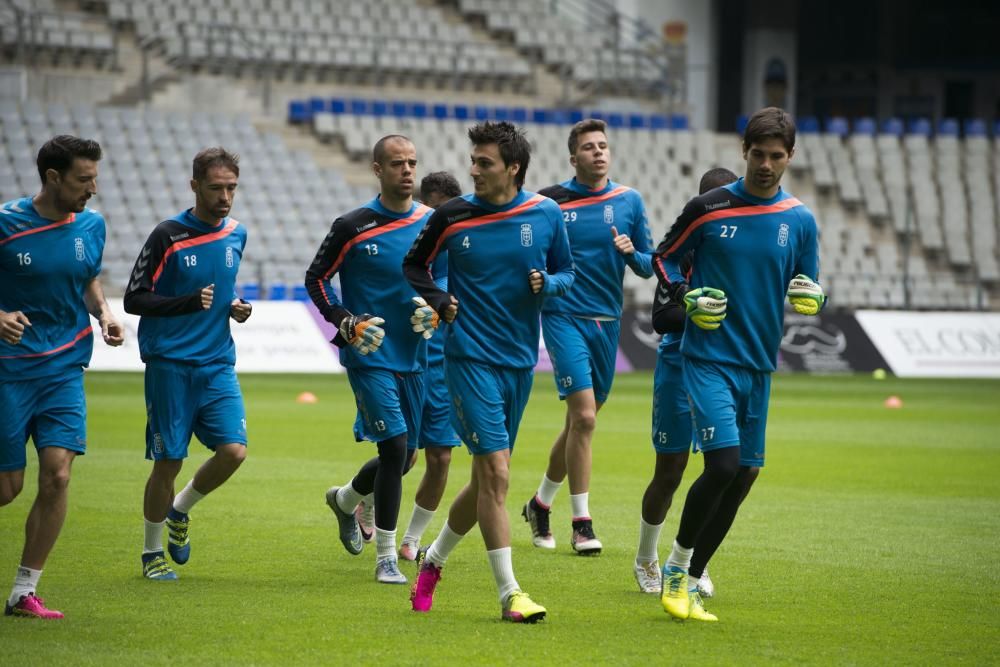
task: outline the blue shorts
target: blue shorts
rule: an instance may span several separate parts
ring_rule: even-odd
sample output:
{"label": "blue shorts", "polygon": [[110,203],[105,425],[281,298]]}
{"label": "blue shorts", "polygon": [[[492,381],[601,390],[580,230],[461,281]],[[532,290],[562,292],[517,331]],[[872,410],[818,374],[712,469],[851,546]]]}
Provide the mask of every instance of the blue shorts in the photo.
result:
{"label": "blue shorts", "polygon": [[23,470],[27,465],[25,447],[29,437],[33,440],[36,450],[54,446],[84,454],[86,449],[86,409],[82,369],[74,369],[64,374],[20,381],[0,380],[0,471]]}
{"label": "blue shorts", "polygon": [[354,393],[358,410],[354,426],[355,439],[359,442],[364,441],[380,442],[407,433],[407,448],[416,449],[424,398],[424,373],[399,373],[389,370],[347,368],[347,375]]}
{"label": "blue shorts", "polygon": [[555,313],[542,313],[542,328],[546,349],[552,362],[556,386],[562,400],[570,394],[592,387],[597,403],[606,403],[614,379],[620,330],[620,320],[601,321]]}
{"label": "blue shorts", "polygon": [[451,418],[451,405],[446,383],[444,363],[430,364],[425,371],[425,396],[419,432],[418,447],[422,449],[429,447],[453,447],[461,445],[461,441],[453,428]]}
{"label": "blue shorts", "polygon": [[145,365],[145,392],[147,411],[146,458],[154,460],[179,460],[187,457],[190,440],[193,433],[210,451],[223,444],[247,444],[246,415],[239,383],[233,366],[223,363],[198,366],[153,359]]}
{"label": "blue shorts", "polygon": [[740,462],[742,466],[760,467],[764,465],[765,437],[771,378],[769,373],[726,364],[715,363],[684,357],[682,364],[682,376],[690,397],[696,445],[703,451],[740,446]]}
{"label": "blue shorts", "polygon": [[658,353],[654,375],[653,405],[652,420],[652,441],[654,449],[658,454],[675,454],[687,452],[693,442],[692,429],[691,410],[684,384],[682,380],[681,355],[676,347],[670,351]]}
{"label": "blue shorts", "polygon": [[533,380],[533,369],[516,369],[495,366],[473,361],[449,359],[446,364],[446,376],[453,407],[451,414],[454,428],[473,455],[482,455],[507,449],[513,450],[520,421],[528,401]]}

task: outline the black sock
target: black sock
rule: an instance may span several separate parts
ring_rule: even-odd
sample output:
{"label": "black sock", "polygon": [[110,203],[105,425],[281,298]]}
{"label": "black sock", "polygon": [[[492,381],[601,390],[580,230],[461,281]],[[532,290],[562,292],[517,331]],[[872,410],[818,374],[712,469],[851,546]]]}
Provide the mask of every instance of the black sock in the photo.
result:
{"label": "black sock", "polygon": [[724,493],[714,514],[708,521],[697,540],[689,571],[689,575],[694,579],[701,577],[707,564],[723,541],[733,523],[741,503],[746,498],[760,468],[741,466],[736,477]]}
{"label": "black sock", "polygon": [[708,521],[715,513],[724,493],[738,473],[740,448],[735,446],[704,452],[705,466],[703,472],[691,486],[685,502],[676,539],[682,548],[691,548],[696,545],[698,538]]}
{"label": "black sock", "polygon": [[389,531],[395,530],[401,501],[402,490],[401,481],[410,459],[407,449],[407,433],[400,435],[378,443],[378,464],[374,480],[375,502],[375,524],[378,529]]}

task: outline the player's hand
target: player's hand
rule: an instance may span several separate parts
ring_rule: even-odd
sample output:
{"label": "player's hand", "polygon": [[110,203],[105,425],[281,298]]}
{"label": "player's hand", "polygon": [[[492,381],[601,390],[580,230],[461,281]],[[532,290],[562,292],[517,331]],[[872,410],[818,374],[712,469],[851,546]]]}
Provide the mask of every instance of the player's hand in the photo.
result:
{"label": "player's hand", "polygon": [[31,323],[27,316],[21,311],[13,311],[0,313],[0,337],[3,341],[12,345],[19,344],[23,335],[26,326],[31,326]]}
{"label": "player's hand", "polygon": [[99,320],[103,339],[106,344],[110,346],[121,346],[124,341],[124,329],[120,322],[110,313],[104,313]]}
{"label": "player's hand", "polygon": [[529,285],[532,293],[539,294],[543,288],[545,283],[545,273],[533,268],[529,272]]}
{"label": "player's hand", "polygon": [[237,298],[231,302],[230,315],[237,323],[243,323],[249,318],[252,313],[252,305],[248,302],[242,299]]}
{"label": "player's hand", "polygon": [[368,314],[350,315],[344,318],[339,327],[339,332],[344,339],[362,355],[366,355],[377,350],[382,344],[385,334],[380,325],[384,324],[384,319]]}
{"label": "player's hand", "polygon": [[628,235],[623,234],[619,234],[615,226],[611,226],[611,230],[614,244],[619,253],[625,255],[629,255],[634,254],[635,249],[631,239]]}
{"label": "player's hand", "polygon": [[439,314],[446,323],[451,324],[457,317],[459,310],[459,302],[453,295],[449,295],[450,299],[450,303],[441,311],[439,311]]}
{"label": "player's hand", "polygon": [[787,293],[790,302],[797,313],[804,315],[816,315],[825,303],[826,298],[821,286],[804,274],[799,274],[792,279],[789,285]]}
{"label": "player's hand", "polygon": [[420,334],[426,339],[430,339],[439,325],[440,317],[427,303],[422,297],[413,297],[411,300],[416,307],[410,319],[413,331]]}
{"label": "player's hand", "polygon": [[214,283],[201,289],[200,294],[202,309],[208,311],[211,307],[213,302],[214,288]]}
{"label": "player's hand", "polygon": [[688,291],[684,296],[687,315],[695,325],[704,330],[717,330],[726,316],[727,300],[724,291],[708,287],[704,287]]}

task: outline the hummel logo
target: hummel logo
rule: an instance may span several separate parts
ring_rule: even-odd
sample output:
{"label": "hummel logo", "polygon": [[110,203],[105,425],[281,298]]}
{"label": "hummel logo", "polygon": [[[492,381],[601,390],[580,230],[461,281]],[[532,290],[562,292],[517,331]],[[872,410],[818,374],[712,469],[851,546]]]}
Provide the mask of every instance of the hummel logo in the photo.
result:
{"label": "hummel logo", "polygon": [[727,200],[726,201],[720,202],[713,204],[706,204],[705,209],[709,211],[718,209],[722,208],[726,208],[731,206],[731,201]]}
{"label": "hummel logo", "polygon": [[657,301],[662,305],[667,305],[670,301],[670,295],[667,289],[663,287],[657,288],[656,297]]}
{"label": "hummel logo", "polygon": [[377,226],[377,222],[373,220],[371,222],[359,227],[356,227],[356,231],[359,233]]}
{"label": "hummel logo", "polygon": [[172,235],[169,237],[172,243],[189,237],[191,235],[187,232],[182,233],[177,235]]}
{"label": "hummel logo", "polygon": [[461,214],[455,216],[451,216],[447,218],[447,222],[452,223],[457,222],[468,218],[472,216],[472,213],[467,211]]}

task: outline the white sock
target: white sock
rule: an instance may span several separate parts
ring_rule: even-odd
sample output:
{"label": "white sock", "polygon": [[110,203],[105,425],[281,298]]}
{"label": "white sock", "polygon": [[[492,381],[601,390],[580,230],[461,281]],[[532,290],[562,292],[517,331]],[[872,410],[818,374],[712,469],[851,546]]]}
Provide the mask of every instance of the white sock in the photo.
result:
{"label": "white sock", "polygon": [[340,488],[336,495],[336,501],[341,510],[346,513],[353,513],[359,502],[365,497],[357,492],[353,487],[352,483],[348,483]]}
{"label": "white sock", "polygon": [[563,482],[554,482],[547,477],[544,473],[543,478],[536,494],[536,500],[546,509],[550,508],[554,501],[556,495]]}
{"label": "white sock", "polygon": [[443,567],[452,551],[465,536],[455,533],[446,521],[441,531],[429,548],[427,554],[427,560],[439,567]]}
{"label": "white sock", "polygon": [[377,560],[382,560],[385,558],[396,558],[396,530],[387,531],[376,527],[375,531],[376,537]]}
{"label": "white sock", "polygon": [[486,551],[498,591],[499,599],[502,605],[513,591],[519,590],[519,586],[514,576],[512,564],[512,551],[510,546],[502,548]]}
{"label": "white sock", "polygon": [[680,546],[678,542],[674,539],[672,550],[667,562],[668,566],[678,567],[682,569],[686,572],[690,567],[690,563],[694,548],[684,548]]}
{"label": "white sock", "polygon": [[25,596],[36,592],[37,585],[43,570],[35,570],[22,565],[18,567],[11,594],[8,601],[11,606],[17,604],[22,596]]}
{"label": "white sock", "polygon": [[658,559],[657,548],[659,537],[663,524],[649,524],[640,518],[640,532],[639,543],[636,558],[636,562],[641,563],[647,563],[656,561]]}
{"label": "white sock", "polygon": [[173,503],[173,509],[179,513],[188,514],[195,504],[206,496],[193,488],[193,478],[175,497]]}
{"label": "white sock", "polygon": [[145,533],[143,554],[158,552],[164,552],[162,538],[165,520],[160,522],[152,522],[144,518],[145,529]]}
{"label": "white sock", "polygon": [[589,506],[589,492],[585,492],[585,493],[570,495],[573,520],[590,519]]}
{"label": "white sock", "polygon": [[419,544],[420,539],[434,515],[435,511],[425,509],[415,503],[410,521],[405,531],[403,538],[403,543]]}

